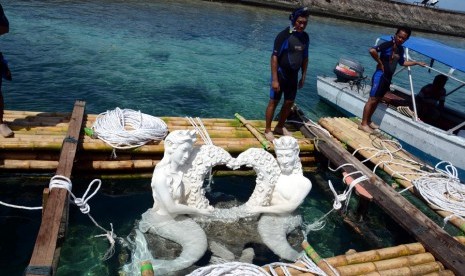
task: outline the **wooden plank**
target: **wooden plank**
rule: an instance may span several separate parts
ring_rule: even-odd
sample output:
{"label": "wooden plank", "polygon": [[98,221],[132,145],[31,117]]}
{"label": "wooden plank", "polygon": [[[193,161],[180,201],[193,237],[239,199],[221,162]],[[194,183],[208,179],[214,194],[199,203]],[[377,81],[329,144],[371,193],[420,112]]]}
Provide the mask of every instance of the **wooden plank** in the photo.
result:
{"label": "wooden plank", "polygon": [[[26,269],[25,274],[29,276],[40,275],[53,275],[55,274],[59,256],[56,252],[60,246],[58,243],[59,239],[63,237],[67,222],[68,198],[68,191],[65,189],[52,189],[48,197],[48,201],[44,209],[41,224],[29,265]],[[73,111],[67,135],[63,143],[56,175],[60,175],[70,178],[77,147],[77,143],[79,138],[84,115],[85,106],[85,102],[81,101],[76,101]]]}
{"label": "wooden plank", "polygon": [[[458,275],[462,275],[465,270],[465,246],[454,239],[412,204],[392,188],[379,177],[343,148],[339,142],[328,136],[321,130],[317,128],[311,128],[303,124],[299,125],[301,133],[310,138],[316,138],[320,140],[317,149],[323,154],[336,166],[340,166],[344,164],[351,163],[355,167],[346,166],[345,169],[348,173],[359,171],[370,178],[369,181],[363,181],[359,184],[369,192],[373,197],[373,201],[376,203],[402,227],[414,237],[445,266]],[[302,113],[297,113],[302,122],[307,122]]]}

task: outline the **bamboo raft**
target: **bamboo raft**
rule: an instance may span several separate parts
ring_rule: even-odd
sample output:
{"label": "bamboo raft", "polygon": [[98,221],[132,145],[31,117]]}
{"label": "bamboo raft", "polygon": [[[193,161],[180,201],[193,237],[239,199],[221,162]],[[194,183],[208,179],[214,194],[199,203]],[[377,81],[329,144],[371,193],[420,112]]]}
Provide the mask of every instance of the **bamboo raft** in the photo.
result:
{"label": "bamboo raft", "polygon": [[[421,243],[412,243],[391,247],[359,252],[352,250],[347,251],[346,254],[322,259],[314,249],[309,246],[310,250],[306,250],[308,256],[328,275],[336,275],[332,269],[342,276],[368,275],[372,276],[387,275],[405,276],[416,275],[427,275],[431,276],[436,275],[456,275],[450,270],[446,269],[442,263],[435,259],[433,255],[427,251]],[[305,273],[297,269],[291,268],[287,270],[293,275],[315,275],[311,273]],[[280,268],[274,268],[278,276],[286,275],[284,271]],[[465,244],[465,237],[461,236],[454,238],[462,244]],[[306,267],[301,263],[295,263],[294,265],[300,267]],[[268,267],[264,266],[267,271],[270,271]]]}
{"label": "bamboo raft", "polygon": [[[5,171],[52,172],[57,169],[59,154],[69,126],[71,113],[16,111],[6,110],[4,116],[5,121],[15,133],[14,138],[6,138],[0,137],[0,169]],[[144,177],[151,177],[154,167],[162,157],[164,151],[163,142],[149,144],[130,150],[116,150],[102,141],[84,135],[84,127],[91,128],[97,117],[95,114],[88,114],[84,118],[74,169],[75,172],[80,173],[84,172],[96,176],[127,178]],[[202,119],[205,126],[214,144],[227,150],[232,156],[236,156],[247,149],[253,147],[263,147],[273,152],[272,145],[261,134],[264,130],[264,121],[254,120],[249,121],[236,113],[236,119]],[[301,160],[305,171],[314,171],[316,167],[313,142],[307,139],[298,131],[294,130],[294,137],[298,139],[301,150]],[[186,118],[178,117],[160,117],[168,126],[169,131],[193,128]],[[232,174],[253,174],[251,170],[245,168],[234,172],[219,166],[215,171],[215,175]],[[202,144],[201,138],[197,140],[197,145]]]}
{"label": "bamboo raft", "polygon": [[[65,113],[47,113],[16,111],[7,111],[5,115],[6,120],[15,133],[15,138],[0,138],[0,169],[8,171],[51,171],[57,168],[59,155],[64,150],[63,145],[70,141],[66,135],[70,128],[71,114]],[[408,245],[402,245],[390,248],[378,249],[360,253],[350,252],[344,255],[325,259],[321,259],[313,249],[307,252],[317,265],[330,275],[335,275],[327,268],[334,267],[340,275],[454,275],[454,271],[443,268],[448,264],[442,259],[438,260],[434,256],[443,250],[439,250],[434,253],[427,252],[428,244],[415,243]],[[133,150],[117,150],[117,159],[111,159],[113,148],[99,140],[84,136],[84,127],[91,127],[97,115],[86,115],[82,126],[80,138],[70,142],[76,143],[78,150],[76,161],[73,170],[78,171],[106,173],[110,171],[126,172],[132,175],[136,172],[150,176],[153,168],[163,155],[163,142],[146,145]],[[204,119],[203,122],[215,145],[223,147],[234,156],[251,147],[264,147],[273,152],[272,146],[265,141],[261,134],[264,128],[264,121],[248,121],[236,113],[236,119]],[[300,145],[302,162],[307,171],[315,168],[314,146],[311,140],[305,138],[301,131],[291,128]],[[350,121],[341,120],[340,133],[351,133],[357,137],[347,136],[342,139],[347,146],[354,148],[367,146],[359,141],[363,141],[371,145],[370,139],[366,139],[366,134],[356,130],[356,124]],[[192,128],[189,122],[183,118],[173,117],[161,117],[167,124],[170,131],[178,129]],[[310,275],[291,270],[292,275]],[[459,242],[464,244],[465,238],[458,238]],[[279,275],[287,275],[282,270]],[[333,132],[337,132],[338,128],[334,127]],[[449,242],[443,245],[448,248]],[[199,146],[203,142],[198,140]]]}
{"label": "bamboo raft", "polygon": [[[399,184],[404,188],[408,188],[411,193],[416,193],[412,186],[412,181],[422,176],[417,173],[423,169],[424,164],[419,163],[413,163],[405,160],[411,160],[418,161],[410,154],[404,150],[399,150],[396,144],[385,141],[388,138],[379,134],[375,135],[366,133],[358,129],[357,123],[347,118],[321,118],[319,123],[342,143],[353,151],[358,150],[357,153],[364,158],[369,160],[373,165],[379,164],[379,168],[383,170],[387,173]],[[449,221],[463,232],[465,229],[465,221],[457,217],[453,217]],[[439,210],[436,206],[429,205],[431,209],[444,218],[452,213]],[[385,154],[375,155],[376,151],[367,149],[370,148],[381,150],[386,150],[394,154]]]}

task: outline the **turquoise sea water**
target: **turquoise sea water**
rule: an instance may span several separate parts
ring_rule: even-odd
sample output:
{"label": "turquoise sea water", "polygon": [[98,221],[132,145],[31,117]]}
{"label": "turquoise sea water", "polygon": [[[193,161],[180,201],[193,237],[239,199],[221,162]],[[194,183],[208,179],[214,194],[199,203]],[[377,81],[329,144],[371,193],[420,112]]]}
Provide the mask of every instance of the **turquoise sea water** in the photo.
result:
{"label": "turquoise sea water", "polygon": [[[6,109],[71,112],[75,99],[85,100],[87,113],[99,113],[117,107],[135,109],[156,116],[188,116],[232,118],[237,111],[248,119],[262,119],[268,98],[269,82],[269,60],[274,36],[288,24],[288,12],[215,2],[178,0],[170,1],[103,0],[87,1],[68,0],[54,1],[30,1],[13,0],[1,2],[10,21],[10,33],[0,37],[0,49],[8,60],[13,74],[13,82],[3,82]],[[297,103],[313,121],[323,116],[334,116],[340,114],[320,101],[316,92],[316,75],[330,74],[339,56],[350,56],[362,62],[369,77],[373,71],[373,63],[367,52],[379,34],[392,34],[395,29],[323,18],[311,17],[307,30],[311,37],[310,60],[306,86],[298,92]],[[71,207],[69,233],[63,248],[59,271],[59,275],[115,275],[118,270],[118,253],[106,263],[98,259],[108,249],[105,240],[91,238],[100,232],[75,207]],[[124,237],[129,234],[136,219],[152,204],[148,180],[105,180],[103,191],[90,202],[93,216],[104,226],[114,223],[116,234]],[[0,275],[21,275],[29,259],[40,222],[40,214],[36,211],[12,211],[0,206]],[[362,250],[371,246],[344,226],[339,216],[330,216],[325,230],[310,234],[308,238],[313,247],[324,257],[341,254],[351,248]],[[41,188],[30,188],[30,184],[39,182],[22,176],[1,176],[2,188],[0,200],[7,198],[29,206],[41,205]],[[315,183],[334,176],[322,173],[308,176],[314,183],[314,188],[302,207],[305,220],[310,223],[331,209],[332,204]],[[405,241],[395,235],[399,230],[375,209],[370,222],[385,246]],[[452,45],[465,47],[463,39],[437,35],[417,34],[438,39]],[[229,178],[230,183],[253,186],[254,178]],[[457,93],[447,103],[453,106],[464,106],[465,98]],[[74,183],[85,184],[90,181],[84,177],[75,176]],[[425,73],[419,73],[423,83],[430,82]]]}

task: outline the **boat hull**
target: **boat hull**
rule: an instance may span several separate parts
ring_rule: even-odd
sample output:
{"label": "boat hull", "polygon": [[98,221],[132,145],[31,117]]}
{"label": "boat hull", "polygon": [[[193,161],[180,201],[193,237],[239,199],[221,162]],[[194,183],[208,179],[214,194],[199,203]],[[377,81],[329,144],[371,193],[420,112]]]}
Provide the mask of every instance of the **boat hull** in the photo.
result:
{"label": "boat hull", "polygon": [[[443,130],[419,121],[415,121],[411,118],[404,115],[380,102],[372,118],[375,123],[379,124],[381,129],[387,133],[398,139],[405,144],[422,152],[419,157],[431,162],[442,161],[450,161],[455,167],[459,169],[461,178],[465,177],[465,138],[450,134]],[[325,101],[336,107],[338,110],[347,115],[361,118],[364,106],[368,98],[370,86],[366,86],[359,89],[346,83],[336,82],[336,78],[318,76],[317,83],[317,88],[319,96]]]}

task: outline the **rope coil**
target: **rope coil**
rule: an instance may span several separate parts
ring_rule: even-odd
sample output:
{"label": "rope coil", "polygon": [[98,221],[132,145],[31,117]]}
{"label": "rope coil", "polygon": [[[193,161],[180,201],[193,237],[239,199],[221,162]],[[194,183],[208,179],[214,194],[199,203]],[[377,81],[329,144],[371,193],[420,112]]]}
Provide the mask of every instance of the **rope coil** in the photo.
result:
{"label": "rope coil", "polygon": [[98,115],[92,127],[94,134],[100,139],[115,149],[129,149],[141,146],[151,141],[161,141],[168,134],[168,128],[165,122],[159,118],[129,109],[121,109],[117,107],[116,109],[104,112]]}

